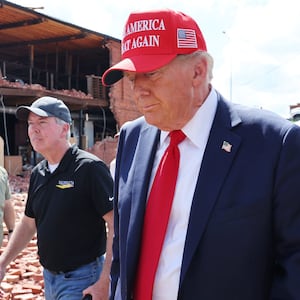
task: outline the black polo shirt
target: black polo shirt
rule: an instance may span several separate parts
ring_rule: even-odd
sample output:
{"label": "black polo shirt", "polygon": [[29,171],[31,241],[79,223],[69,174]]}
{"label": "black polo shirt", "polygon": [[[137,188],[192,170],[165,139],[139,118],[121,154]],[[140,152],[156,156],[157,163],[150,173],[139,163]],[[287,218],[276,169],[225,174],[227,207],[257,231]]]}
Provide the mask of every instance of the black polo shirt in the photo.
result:
{"label": "black polo shirt", "polygon": [[25,215],[35,219],[37,230],[37,236],[38,252],[41,264],[46,268],[53,271],[64,271],[71,270],[95,260],[95,258],[105,253],[106,247],[106,227],[102,216],[112,210],[113,181],[108,168],[98,157],[80,149],[76,146],[72,146],[66,153],[55,171],[51,174],[48,169],[47,161],[43,160],[34,168],[31,177],[25,211]]}

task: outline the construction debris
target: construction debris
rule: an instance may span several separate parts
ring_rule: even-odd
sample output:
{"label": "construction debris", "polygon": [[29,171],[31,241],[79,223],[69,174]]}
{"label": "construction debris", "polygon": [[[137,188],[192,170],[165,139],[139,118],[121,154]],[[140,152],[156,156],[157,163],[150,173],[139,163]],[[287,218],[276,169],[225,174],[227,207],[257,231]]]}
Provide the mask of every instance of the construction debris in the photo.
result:
{"label": "construction debris", "polygon": [[[44,299],[44,284],[42,270],[37,253],[37,246],[36,235],[26,247],[7,268],[6,274],[0,286],[4,296],[0,299],[7,300],[40,300]],[[16,213],[16,223],[18,223],[23,214],[27,197],[28,186],[29,180],[29,176],[24,177],[14,176],[10,176],[10,182],[12,193],[12,200],[13,200]],[[8,233],[4,223],[4,233],[5,235],[2,246],[0,250],[0,254],[2,253],[8,242]]]}

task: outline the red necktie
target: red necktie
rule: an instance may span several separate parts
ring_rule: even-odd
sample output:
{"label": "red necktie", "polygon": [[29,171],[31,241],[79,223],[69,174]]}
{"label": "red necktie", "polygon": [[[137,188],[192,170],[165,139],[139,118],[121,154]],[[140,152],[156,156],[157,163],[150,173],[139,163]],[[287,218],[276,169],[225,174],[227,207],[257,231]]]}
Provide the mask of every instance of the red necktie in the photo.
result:
{"label": "red necktie", "polygon": [[168,222],[176,185],[180,157],[180,153],[177,145],[184,140],[185,136],[181,130],[177,130],[170,133],[170,143],[163,156],[158,167],[149,196],[144,219],[140,257],[137,272],[136,282],[134,294],[134,300],[152,300],[152,293],[155,275],[158,264]]}

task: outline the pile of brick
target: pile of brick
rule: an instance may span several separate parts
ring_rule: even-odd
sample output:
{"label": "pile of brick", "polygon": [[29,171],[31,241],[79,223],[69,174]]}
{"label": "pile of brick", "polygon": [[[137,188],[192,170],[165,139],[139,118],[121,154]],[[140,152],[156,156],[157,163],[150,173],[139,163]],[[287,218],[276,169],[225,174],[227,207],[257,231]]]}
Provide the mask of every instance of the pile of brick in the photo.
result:
{"label": "pile of brick", "polygon": [[[39,300],[44,299],[44,285],[42,272],[42,268],[39,262],[37,254],[37,250],[36,237],[34,237],[27,246],[8,267],[4,278],[0,286],[4,296],[0,299],[9,300]],[[29,177],[14,177],[10,176],[10,182],[12,193],[12,200],[13,200],[16,213],[16,223],[18,223],[24,212],[25,202],[27,197],[28,183]],[[0,250],[0,254],[2,253],[8,242],[7,235],[7,230],[4,224],[4,233],[5,235],[2,246]]]}
{"label": "pile of brick", "polygon": [[[47,91],[47,89],[43,86],[39,84],[29,84],[25,83],[21,80],[11,81],[7,80],[1,76],[0,77],[0,86],[3,87],[16,88],[21,89],[34,90]],[[93,97],[89,94],[84,93],[84,92],[73,89],[69,90],[51,90],[52,95],[61,95],[74,97],[84,99],[93,99]]]}

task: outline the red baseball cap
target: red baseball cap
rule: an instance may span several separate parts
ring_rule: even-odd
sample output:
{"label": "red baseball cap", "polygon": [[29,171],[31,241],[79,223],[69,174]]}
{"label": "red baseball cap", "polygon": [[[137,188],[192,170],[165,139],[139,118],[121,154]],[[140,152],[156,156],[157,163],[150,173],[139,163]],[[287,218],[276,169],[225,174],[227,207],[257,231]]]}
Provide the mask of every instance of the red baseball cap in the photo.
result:
{"label": "red baseball cap", "polygon": [[102,81],[104,85],[108,86],[113,84],[120,80],[123,76],[123,71],[131,71],[141,73],[150,72],[160,68],[167,64],[179,54],[189,54],[198,50],[207,51],[205,40],[200,29],[195,21],[189,16],[181,12],[175,11],[168,9],[156,10],[131,13],[125,25],[121,46],[122,56],[122,60],[105,71],[102,77]]}

